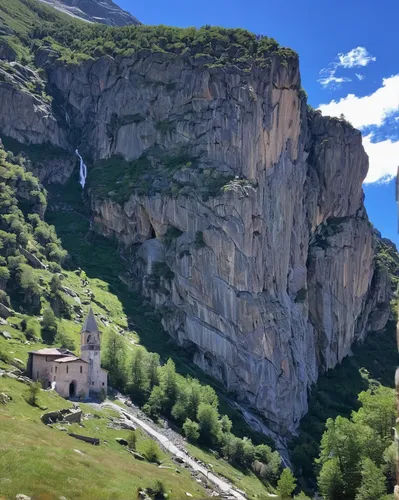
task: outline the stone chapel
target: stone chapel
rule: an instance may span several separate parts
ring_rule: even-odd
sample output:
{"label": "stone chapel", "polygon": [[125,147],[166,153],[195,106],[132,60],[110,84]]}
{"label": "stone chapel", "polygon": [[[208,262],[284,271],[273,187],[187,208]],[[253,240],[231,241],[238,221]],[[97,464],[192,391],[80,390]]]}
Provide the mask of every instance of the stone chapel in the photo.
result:
{"label": "stone chapel", "polygon": [[70,350],[58,348],[47,348],[30,352],[29,355],[27,371],[30,378],[36,381],[41,381],[44,388],[52,388],[64,398],[77,398],[86,399],[91,396],[97,395],[103,390],[107,393],[107,371],[101,368],[101,335],[96,322],[91,306],[81,331],[81,356],[77,357]]}

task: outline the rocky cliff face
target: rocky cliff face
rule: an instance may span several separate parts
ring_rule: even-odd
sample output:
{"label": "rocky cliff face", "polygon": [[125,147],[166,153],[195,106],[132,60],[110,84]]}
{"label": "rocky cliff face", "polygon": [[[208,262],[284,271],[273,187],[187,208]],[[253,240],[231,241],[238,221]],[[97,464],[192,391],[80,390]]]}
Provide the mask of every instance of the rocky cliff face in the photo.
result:
{"label": "rocky cliff face", "polygon": [[111,0],[39,0],[42,2],[74,17],[80,18],[90,22],[106,24],[110,26],[117,26],[136,25],[141,23],[137,19],[128,12],[123,10]]}
{"label": "rocky cliff face", "polygon": [[[105,235],[115,237],[131,249],[131,266],[143,292],[161,312],[165,329],[183,346],[192,352],[194,361],[266,418],[270,426],[281,433],[293,432],[307,409],[307,389],[321,371],[331,368],[347,355],[354,341],[363,339],[368,331],[383,329],[388,317],[388,274],[374,263],[374,234],[363,205],[362,182],[367,172],[368,160],[361,143],[361,134],[346,123],[308,110],[300,88],[298,61],[295,56],[283,61],[276,55],[265,68],[214,67],[208,58],[179,56],[142,50],[129,59],[105,57],[76,66],[66,66],[53,60],[48,52],[37,53],[37,64],[47,70],[50,91],[57,99],[56,128],[45,125],[51,132],[46,138],[59,147],[65,140],[90,158],[88,185],[96,225]],[[28,139],[9,118],[6,133],[22,141]]]}

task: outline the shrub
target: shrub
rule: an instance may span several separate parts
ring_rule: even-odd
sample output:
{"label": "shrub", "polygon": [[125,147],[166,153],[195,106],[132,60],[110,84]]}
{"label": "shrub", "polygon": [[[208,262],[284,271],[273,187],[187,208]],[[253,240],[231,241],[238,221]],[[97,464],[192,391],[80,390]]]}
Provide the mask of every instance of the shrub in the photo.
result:
{"label": "shrub", "polygon": [[33,382],[29,385],[28,389],[28,393],[26,399],[26,400],[29,404],[33,406],[37,406],[38,400],[38,396],[42,387],[40,382]]}
{"label": "shrub", "polygon": [[155,481],[152,487],[148,488],[148,491],[153,499],[161,499],[166,497],[166,489],[164,483],[160,480],[155,480]]}
{"label": "shrub", "polygon": [[151,392],[148,402],[143,407],[143,411],[149,416],[153,418],[159,416],[163,409],[166,401],[166,397],[163,391],[160,386],[154,386]]}
{"label": "shrub", "polygon": [[107,395],[104,388],[101,388],[99,395],[99,398],[101,402],[104,402],[106,399]]}
{"label": "shrub", "polygon": [[27,339],[28,340],[34,340],[35,338],[39,338],[41,335],[41,331],[40,326],[35,320],[31,319],[27,321],[25,330],[24,332]]}
{"label": "shrub", "polygon": [[62,348],[66,349],[71,350],[71,351],[75,349],[75,344],[73,340],[69,337],[61,330],[59,330],[56,334],[54,338],[54,343],[61,347]]}
{"label": "shrub", "polygon": [[7,267],[0,267],[0,281],[7,281],[9,279],[10,275],[10,273]]}
{"label": "shrub", "polygon": [[60,277],[56,274],[54,274],[51,279],[50,284],[50,288],[53,293],[56,293],[61,287],[61,282]]}
{"label": "shrub", "polygon": [[127,439],[128,444],[128,448],[132,450],[136,450],[137,439],[137,435],[135,431],[131,431]]}
{"label": "shrub", "polygon": [[187,418],[183,425],[183,431],[186,437],[189,441],[196,441],[199,437],[200,433],[199,432],[199,427],[198,423],[195,422],[188,418]]}
{"label": "shrub", "polygon": [[51,308],[46,308],[43,313],[42,326],[43,332],[47,334],[50,340],[54,341],[54,339],[57,333],[58,329],[58,327],[54,313]]}
{"label": "shrub", "polygon": [[160,456],[160,450],[156,442],[151,439],[147,440],[143,454],[148,461],[151,462],[159,462]]}
{"label": "shrub", "polygon": [[210,405],[202,402],[199,406],[197,414],[197,419],[199,423],[201,438],[202,440],[211,444],[215,444],[218,440],[221,429],[221,426],[219,420],[219,415],[217,409]]}
{"label": "shrub", "polygon": [[10,307],[10,301],[9,297],[5,291],[1,290],[0,291],[0,303],[8,307]]}

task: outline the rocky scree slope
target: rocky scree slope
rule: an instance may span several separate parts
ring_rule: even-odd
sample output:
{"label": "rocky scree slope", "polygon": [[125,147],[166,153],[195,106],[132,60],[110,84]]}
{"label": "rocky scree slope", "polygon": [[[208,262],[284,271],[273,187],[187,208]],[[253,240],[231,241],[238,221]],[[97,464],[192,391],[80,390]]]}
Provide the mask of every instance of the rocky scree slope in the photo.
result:
{"label": "rocky scree slope", "polygon": [[[281,434],[293,432],[307,409],[307,391],[320,372],[333,367],[349,353],[352,344],[363,339],[369,331],[383,330],[389,315],[389,274],[374,258],[375,238],[363,204],[362,182],[368,170],[368,160],[361,143],[361,134],[345,121],[323,117],[308,108],[300,83],[298,56],[267,39],[261,40],[241,30],[204,29],[200,30],[172,30],[185,40],[185,48],[154,45],[130,52],[128,56],[114,52],[76,64],[66,63],[52,45],[41,43],[35,49],[35,63],[52,99],[51,107],[36,93],[14,82],[25,70],[15,62],[0,84],[0,103],[5,112],[0,120],[0,132],[24,144],[49,144],[63,151],[78,148],[89,162],[88,189],[97,230],[129,247],[135,284],[162,314],[164,328],[184,347],[192,352],[194,361],[267,419],[268,425]],[[53,164],[39,170],[42,180],[66,180],[74,164],[71,156],[68,165]],[[198,47],[198,32],[205,41]]]}

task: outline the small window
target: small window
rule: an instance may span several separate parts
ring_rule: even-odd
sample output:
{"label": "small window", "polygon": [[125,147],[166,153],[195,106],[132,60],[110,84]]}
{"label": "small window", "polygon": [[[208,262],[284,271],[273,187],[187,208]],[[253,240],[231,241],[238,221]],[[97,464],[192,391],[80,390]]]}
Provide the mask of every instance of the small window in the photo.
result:
{"label": "small window", "polygon": [[82,366],[80,366],[80,373],[82,373]]}
{"label": "small window", "polygon": [[94,386],[94,382],[92,382],[93,387]]}
{"label": "small window", "polygon": [[54,374],[54,381],[56,381],[56,376]]}
{"label": "small window", "polygon": [[51,365],[51,373],[53,373],[53,367]]}
{"label": "small window", "polygon": [[59,367],[55,366],[55,373],[57,373],[57,368]]}
{"label": "small window", "polygon": [[105,385],[103,381],[102,384],[103,387]]}
{"label": "small window", "polygon": [[66,371],[67,375],[68,373],[69,368],[67,364]]}
{"label": "small window", "polygon": [[37,371],[37,380],[39,377],[39,371]]}

